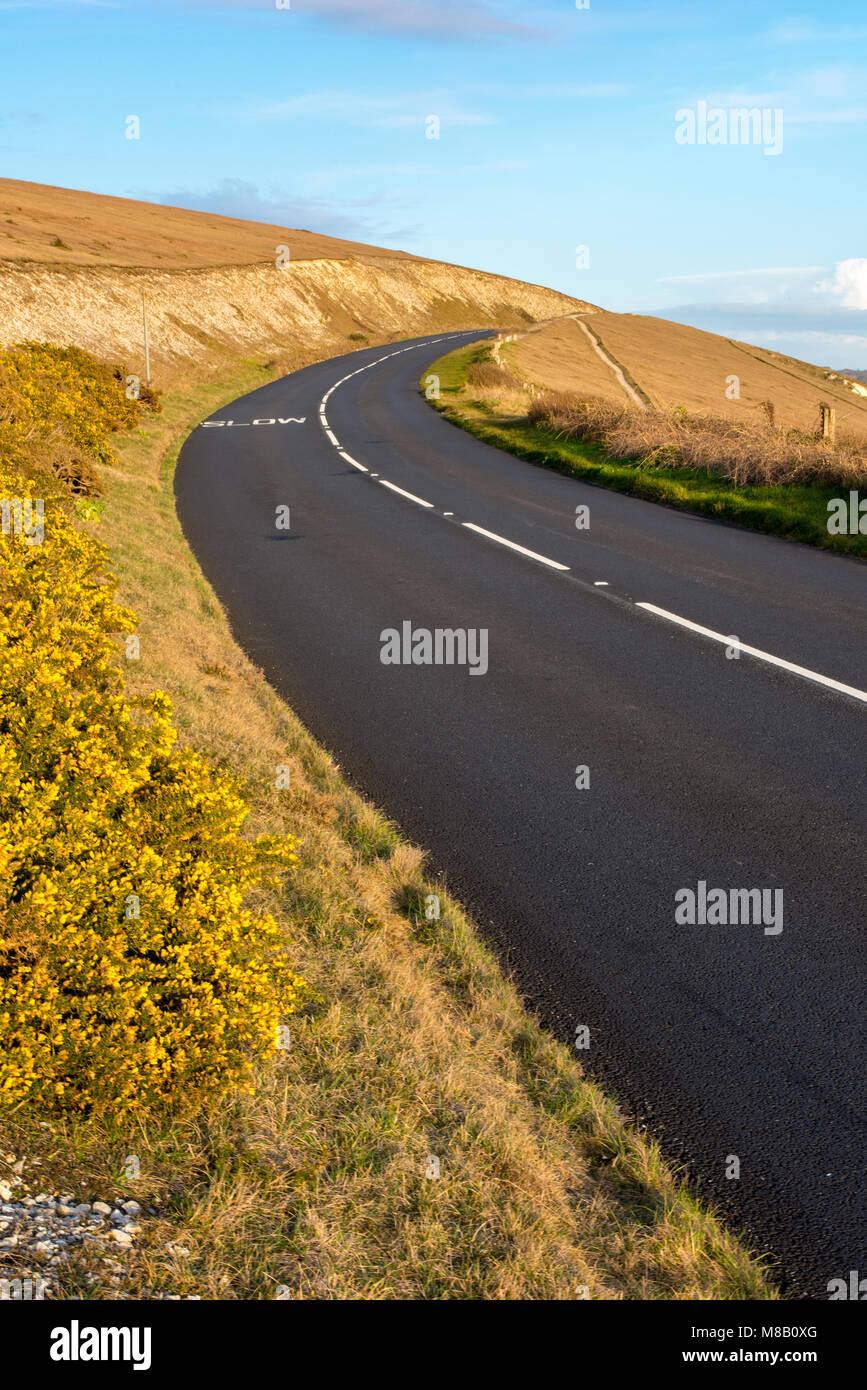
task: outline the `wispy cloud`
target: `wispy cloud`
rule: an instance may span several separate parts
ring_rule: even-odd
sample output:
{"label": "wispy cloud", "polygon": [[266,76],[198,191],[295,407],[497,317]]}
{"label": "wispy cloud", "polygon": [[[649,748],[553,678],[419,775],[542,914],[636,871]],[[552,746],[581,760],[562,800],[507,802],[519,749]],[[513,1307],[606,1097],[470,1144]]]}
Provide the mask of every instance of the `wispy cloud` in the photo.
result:
{"label": "wispy cloud", "polygon": [[797,19],[789,19],[773,27],[768,35],[772,42],[785,43],[849,42],[867,39],[867,26],[848,26],[824,29],[809,21]]}
{"label": "wispy cloud", "polygon": [[705,100],[709,107],[732,108],[758,108],[779,107],[792,96],[792,92],[785,89],[774,89],[746,91],[736,90],[717,91],[701,94],[701,99]]}
{"label": "wispy cloud", "polygon": [[[544,40],[552,37],[548,30],[515,16],[515,11],[523,16],[526,7],[501,0],[293,0],[285,7],[288,12],[369,33],[387,33],[453,42],[507,39]],[[265,13],[277,9],[274,0],[0,0],[0,10],[39,9],[57,10],[72,9],[139,10],[144,8],[168,11],[183,9],[206,12],[217,10]]]}
{"label": "wispy cloud", "polygon": [[657,311],[667,319],[748,343],[771,346],[805,360],[840,368],[867,367],[867,312],[826,305],[793,304],[764,306],[750,303],[732,302],[728,303],[692,303],[666,307]]}
{"label": "wispy cloud", "polygon": [[620,96],[631,90],[630,84],[622,82],[575,82],[523,83],[519,81],[507,83],[473,83],[473,91],[482,94],[489,94],[523,101],[546,100],[564,101],[593,99]]}
{"label": "wispy cloud", "polygon": [[857,123],[867,119],[867,106],[861,104],[867,81],[867,75],[863,70],[827,67],[805,71],[798,75],[788,87],[746,90],[738,89],[698,93],[693,102],[698,99],[706,101],[709,108],[735,109],[779,109],[783,111],[786,126],[798,126]]}
{"label": "wispy cloud", "polygon": [[332,164],[304,172],[307,185],[319,188],[354,180],[367,181],[384,178],[437,179],[476,178],[488,175],[511,174],[527,171],[533,167],[531,161],[518,159],[503,159],[474,163],[460,163],[425,160],[398,162],[374,162],[367,164]]}
{"label": "wispy cloud", "polygon": [[827,111],[810,110],[798,111],[786,115],[786,124],[791,125],[814,125],[859,123],[867,120],[867,106],[850,107]]}
{"label": "wispy cloud", "polygon": [[367,31],[383,31],[448,40],[515,38],[547,38],[546,30],[511,17],[509,7],[480,0],[293,0],[293,9],[335,23]]}
{"label": "wispy cloud", "polygon": [[[658,278],[657,284],[676,286],[685,285],[705,287],[715,307],[722,311],[732,309],[742,313],[750,309],[773,310],[780,313],[813,314],[846,314],[850,311],[867,311],[867,257],[853,257],[838,262],[831,267],[819,266],[765,267],[678,274]],[[712,305],[707,302],[700,306],[706,312]]]}
{"label": "wispy cloud", "polygon": [[382,221],[382,214],[388,212],[388,199],[375,196],[350,199],[342,198],[338,206],[324,198],[298,195],[278,189],[260,190],[254,183],[235,178],[225,178],[212,188],[204,190],[180,187],[165,191],[130,190],[128,195],[152,202],[268,224],[287,229],[309,229],[319,233],[351,240],[374,241],[378,239],[392,242],[417,235],[418,227],[386,227]]}
{"label": "wispy cloud", "polygon": [[659,278],[657,283],[667,287],[671,295],[684,286],[706,296],[706,305],[711,302],[723,306],[737,304],[742,308],[746,305],[767,308],[795,303],[806,303],[818,276],[828,274],[828,265],[806,266],[772,266],[714,270],[703,272],[676,274]]}
{"label": "wispy cloud", "polygon": [[807,267],[766,267],[737,270],[714,271],[701,273],[668,276],[659,278],[659,283],[691,283],[721,281],[734,281],[751,277],[773,277],[807,275],[817,274],[825,270],[825,266],[809,266]]}
{"label": "wispy cloud", "polygon": [[332,119],[353,124],[387,128],[423,127],[428,116],[433,113],[438,116],[443,126],[484,126],[496,124],[496,117],[456,106],[441,92],[425,92],[384,96],[372,96],[352,90],[327,90],[298,95],[284,100],[257,103],[241,113],[250,121],[270,122]]}

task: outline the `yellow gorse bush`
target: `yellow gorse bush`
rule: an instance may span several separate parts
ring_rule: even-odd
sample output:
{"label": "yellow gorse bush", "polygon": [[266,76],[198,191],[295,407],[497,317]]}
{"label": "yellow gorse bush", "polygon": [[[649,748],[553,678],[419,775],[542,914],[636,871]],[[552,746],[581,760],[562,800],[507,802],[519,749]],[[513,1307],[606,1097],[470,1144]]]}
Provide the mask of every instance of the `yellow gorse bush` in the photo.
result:
{"label": "yellow gorse bush", "polygon": [[[0,1101],[32,1100],[79,1111],[110,1110],[119,1115],[248,1084],[253,1064],[275,1050],[279,1021],[290,1013],[307,987],[290,969],[284,936],[273,917],[244,908],[247,890],[297,863],[292,838],[247,840],[239,834],[248,810],[233,785],[192,752],[176,749],[169,699],[161,693],[133,702],[125,696],[116,637],[134,628],[134,615],[117,605],[102,546],[75,528],[63,501],[46,499],[43,542],[29,545],[24,535],[0,534]],[[29,496],[33,487],[0,461],[0,498]]]}
{"label": "yellow gorse bush", "polygon": [[61,436],[104,463],[116,463],[116,458],[106,438],[111,432],[131,428],[139,417],[139,403],[124,393],[122,370],[98,362],[82,349],[26,340],[0,352],[0,421],[20,437],[56,438]]}

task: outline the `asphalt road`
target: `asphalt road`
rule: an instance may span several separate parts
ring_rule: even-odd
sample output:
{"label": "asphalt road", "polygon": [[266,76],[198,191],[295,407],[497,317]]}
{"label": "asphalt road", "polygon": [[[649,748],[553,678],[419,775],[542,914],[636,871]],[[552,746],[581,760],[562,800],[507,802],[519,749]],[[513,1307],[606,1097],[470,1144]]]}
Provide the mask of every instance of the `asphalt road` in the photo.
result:
{"label": "asphalt road", "polygon": [[[451,426],[416,390],[421,370],[465,334],[361,351],[304,369],[238,400],[195,430],[181,452],[175,487],[182,526],[243,647],[355,782],[420,844],[472,912],[540,1016],[564,1040],[588,1027],[587,1067],[692,1175],[736,1228],[777,1257],[789,1292],[827,1298],[827,1281],[867,1267],[864,983],[867,964],[864,786],[867,715],[867,566],[583,484],[508,456]],[[487,672],[456,664],[383,664],[381,633],[417,629],[487,629]],[[676,921],[678,891],[711,888],[782,890],[783,914],[723,926]],[[719,641],[641,607],[644,602],[731,640]],[[749,653],[743,644],[812,673],[818,680]],[[275,525],[279,506],[291,507],[291,531]],[[589,530],[575,528],[577,506],[589,506]],[[539,559],[491,540],[470,524],[511,542]]]}

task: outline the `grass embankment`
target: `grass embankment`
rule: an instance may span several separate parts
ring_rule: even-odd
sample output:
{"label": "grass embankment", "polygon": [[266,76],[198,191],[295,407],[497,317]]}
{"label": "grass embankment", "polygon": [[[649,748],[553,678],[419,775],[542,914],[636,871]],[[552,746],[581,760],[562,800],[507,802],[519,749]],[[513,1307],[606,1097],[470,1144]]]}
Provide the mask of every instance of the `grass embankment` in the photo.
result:
{"label": "grass embankment", "polygon": [[[459,904],[426,876],[422,854],[344,782],[337,767],[244,656],[184,540],[175,515],[172,481],[178,449],[188,429],[222,403],[268,379],[270,372],[249,362],[219,386],[174,389],[157,415],[115,446],[120,466],[99,468],[105,511],[92,529],[109,548],[122,602],[137,612],[140,658],[127,663],[130,696],[160,688],[171,696],[181,741],[234,775],[252,812],[249,832],[296,836],[298,860],[280,887],[258,889],[253,907],[273,915],[291,941],[292,963],[317,992],[291,1021],[291,1046],[256,1069],[252,1088],[198,1108],[190,1096],[174,1115],[77,1119],[23,1105],[3,1119],[2,1150],[26,1155],[25,1178],[81,1197],[113,1191],[154,1209],[127,1260],[122,1297],[168,1292],[210,1298],[272,1298],[281,1285],[292,1298],[683,1299],[775,1297],[759,1266],[663,1163],[655,1146],[627,1125],[599,1088],[586,1080],[576,1057],[536,1025]],[[87,1285],[83,1266],[66,1274],[63,1291],[74,1296],[113,1296],[100,1281]],[[441,919],[427,921],[424,897],[434,891],[442,901]],[[291,769],[289,789],[275,788],[275,769]],[[137,1179],[123,1177],[131,1154],[141,1165]],[[440,1177],[428,1177],[431,1157],[439,1159]]]}
{"label": "grass embankment", "polygon": [[745,486],[703,469],[666,466],[651,459],[611,457],[600,443],[532,423],[533,397],[516,378],[491,360],[489,344],[482,342],[448,353],[426,369],[421,384],[432,374],[440,379],[440,399],[430,402],[451,421],[485,441],[535,463],[590,482],[689,511],[840,552],[867,559],[867,535],[836,535],[828,532],[829,500],[848,497],[849,485],[812,482]]}

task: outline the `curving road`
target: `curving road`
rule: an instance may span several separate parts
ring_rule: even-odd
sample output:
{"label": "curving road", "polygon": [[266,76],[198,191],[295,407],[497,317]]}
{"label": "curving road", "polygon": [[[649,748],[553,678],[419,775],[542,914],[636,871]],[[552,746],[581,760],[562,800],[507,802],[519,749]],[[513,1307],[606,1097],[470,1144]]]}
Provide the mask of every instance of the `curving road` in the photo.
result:
{"label": "curving road", "polygon": [[[590,486],[510,457],[451,426],[422,399],[416,384],[425,365],[475,332],[368,349],[307,368],[236,401],[194,431],[181,452],[175,485],[182,527],[245,649],[354,781],[422,845],[485,930],[539,1015],[565,1040],[588,1028],[587,1066],[696,1178],[698,1186],[758,1248],[774,1252],[790,1292],[826,1298],[828,1280],[866,1269],[864,980],[867,957],[864,787],[867,716],[867,566]],[[487,671],[460,664],[383,664],[381,633],[424,629],[487,630]],[[690,888],[700,905],[702,883],[744,913],[748,900],[729,890],[768,889],[765,916],[727,925],[684,922]],[[280,506],[291,507],[291,530],[275,525]],[[578,506],[589,507],[589,529],[575,528]]]}

